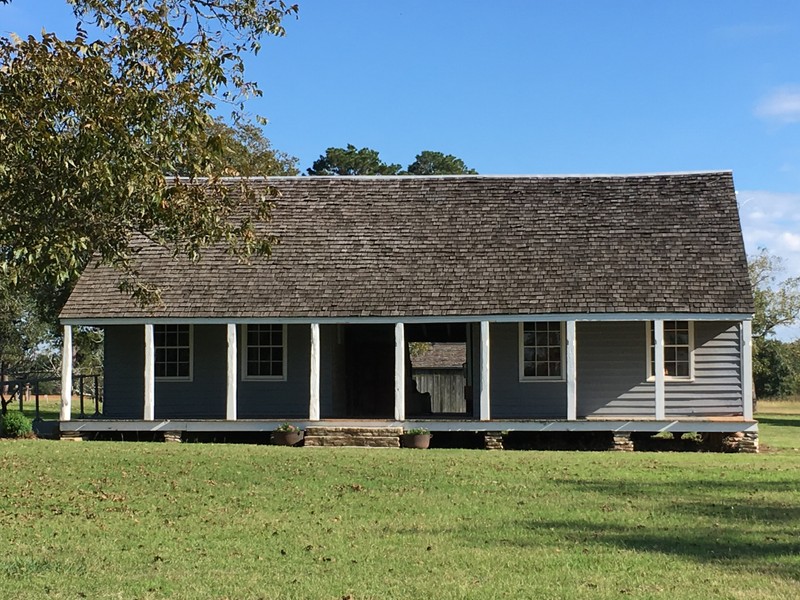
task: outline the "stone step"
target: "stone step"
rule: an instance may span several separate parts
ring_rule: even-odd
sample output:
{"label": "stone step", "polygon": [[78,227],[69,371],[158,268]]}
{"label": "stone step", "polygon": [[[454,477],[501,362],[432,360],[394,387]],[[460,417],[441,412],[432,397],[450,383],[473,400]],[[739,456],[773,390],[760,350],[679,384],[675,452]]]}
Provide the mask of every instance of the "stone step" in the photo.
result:
{"label": "stone step", "polygon": [[304,437],[304,446],[309,447],[375,447],[400,448],[399,436],[395,435],[389,436],[368,435],[364,436],[360,435],[310,435],[306,434]]}
{"label": "stone step", "polygon": [[350,436],[373,437],[389,437],[403,435],[403,427],[330,427],[308,426],[305,431],[306,436]]}

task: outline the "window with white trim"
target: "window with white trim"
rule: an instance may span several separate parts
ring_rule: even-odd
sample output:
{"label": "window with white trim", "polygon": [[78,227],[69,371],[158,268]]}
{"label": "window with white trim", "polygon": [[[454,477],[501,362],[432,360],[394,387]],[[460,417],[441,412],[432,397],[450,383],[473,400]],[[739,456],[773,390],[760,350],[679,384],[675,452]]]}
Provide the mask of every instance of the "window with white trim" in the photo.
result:
{"label": "window with white trim", "polygon": [[[664,321],[664,374],[666,379],[691,379],[693,374],[693,323],[689,321]],[[648,325],[648,379],[654,379],[655,373],[655,324],[651,321]]]}
{"label": "window with white trim", "polygon": [[564,332],[563,322],[528,322],[520,324],[520,380],[563,380]]}
{"label": "window with white trim", "polygon": [[159,379],[188,380],[192,379],[192,329],[190,324],[155,324],[153,328],[154,340],[155,368],[155,377]]}
{"label": "window with white trim", "polygon": [[284,380],[286,373],[286,326],[281,324],[247,324],[245,335],[245,346],[243,371],[245,379],[261,379]]}

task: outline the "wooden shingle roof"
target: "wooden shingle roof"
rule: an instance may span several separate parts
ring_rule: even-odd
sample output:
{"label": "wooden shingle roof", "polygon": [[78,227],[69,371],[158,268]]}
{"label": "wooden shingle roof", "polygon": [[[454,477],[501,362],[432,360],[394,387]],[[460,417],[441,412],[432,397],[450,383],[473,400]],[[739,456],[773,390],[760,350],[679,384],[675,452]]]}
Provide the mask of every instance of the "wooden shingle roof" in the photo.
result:
{"label": "wooden shingle roof", "polygon": [[145,278],[162,290],[163,305],[142,308],[117,289],[118,274],[109,267],[87,268],[60,315],[65,319],[160,317],[173,318],[287,318],[515,315],[554,313],[752,313],[753,305],[732,177],[730,172],[619,176],[294,177],[262,179],[258,184],[279,190],[272,221],[264,225],[281,240],[271,256],[242,265],[219,248],[210,248],[198,263],[172,258],[168,252],[152,245],[141,250],[138,266]]}

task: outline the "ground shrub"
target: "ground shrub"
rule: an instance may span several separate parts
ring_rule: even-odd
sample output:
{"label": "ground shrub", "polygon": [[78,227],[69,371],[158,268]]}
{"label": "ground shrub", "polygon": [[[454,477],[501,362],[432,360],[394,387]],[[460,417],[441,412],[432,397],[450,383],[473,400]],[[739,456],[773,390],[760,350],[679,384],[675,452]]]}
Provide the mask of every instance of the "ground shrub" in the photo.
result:
{"label": "ground shrub", "polygon": [[11,437],[16,438],[29,436],[32,432],[32,421],[22,413],[17,411],[10,411],[0,417],[0,434],[4,437]]}

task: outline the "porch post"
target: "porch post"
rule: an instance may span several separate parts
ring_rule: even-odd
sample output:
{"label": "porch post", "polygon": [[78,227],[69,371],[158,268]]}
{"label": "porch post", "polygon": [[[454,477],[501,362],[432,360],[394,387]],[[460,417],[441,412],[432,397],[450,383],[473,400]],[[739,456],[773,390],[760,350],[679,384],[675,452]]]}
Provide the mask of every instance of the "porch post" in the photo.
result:
{"label": "porch post", "polygon": [[577,375],[576,358],[577,354],[576,339],[576,324],[575,320],[568,320],[566,323],[566,376],[567,398],[567,420],[576,420],[577,416]]}
{"label": "porch post", "polygon": [[395,421],[405,421],[405,383],[406,375],[405,371],[406,357],[406,348],[403,322],[395,324]]}
{"label": "porch post", "polygon": [[485,421],[490,420],[490,329],[488,321],[481,321],[480,326],[480,420]]}
{"label": "porch post", "polygon": [[740,333],[741,363],[743,417],[747,420],[753,420],[753,387],[752,372],[753,368],[752,361],[752,323],[749,319],[741,322]]}
{"label": "porch post", "polygon": [[320,418],[320,334],[319,323],[311,323],[310,328],[311,337],[310,350],[310,371],[309,420],[317,422]]}
{"label": "porch post", "polygon": [[226,419],[233,421],[237,420],[237,337],[236,324],[230,323],[227,326],[227,360],[226,383]]}
{"label": "porch post", "polygon": [[59,417],[61,421],[69,421],[71,417],[72,385],[73,363],[72,327],[64,324],[63,331],[62,363],[61,372],[61,400],[60,413]]}
{"label": "porch post", "polygon": [[664,354],[664,320],[655,320],[654,325],[654,351],[655,405],[655,418],[659,420],[665,419],[665,377]]}
{"label": "porch post", "polygon": [[145,329],[145,341],[144,388],[144,404],[143,419],[153,421],[154,417],[155,385],[154,375],[155,367],[154,328],[153,323],[146,323],[144,327]]}

